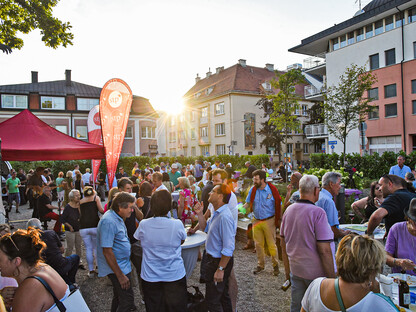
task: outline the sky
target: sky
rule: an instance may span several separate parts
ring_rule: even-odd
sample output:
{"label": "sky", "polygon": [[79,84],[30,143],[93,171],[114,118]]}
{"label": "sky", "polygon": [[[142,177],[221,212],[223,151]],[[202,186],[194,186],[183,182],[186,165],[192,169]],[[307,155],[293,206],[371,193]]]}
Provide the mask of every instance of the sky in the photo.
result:
{"label": "sky", "polygon": [[[359,9],[358,0],[254,0],[60,0],[53,13],[55,17],[71,23],[74,36],[73,45],[66,48],[60,47],[56,50],[44,46],[38,29],[22,36],[25,46],[20,50],[14,50],[11,55],[0,54],[0,85],[24,83],[30,83],[32,71],[38,71],[39,81],[63,80],[65,69],[71,69],[73,81],[101,87],[111,78],[120,78],[127,82],[135,95],[148,98],[155,109],[178,113],[182,104],[182,96],[194,85],[196,74],[203,78],[209,70],[214,73],[216,67],[229,67],[237,63],[239,59],[246,59],[248,65],[262,67],[267,63],[275,64],[275,69],[284,70],[289,64],[302,63],[307,56],[288,52],[289,48],[300,44],[301,40],[352,17]],[[361,0],[363,6],[371,1]]]}

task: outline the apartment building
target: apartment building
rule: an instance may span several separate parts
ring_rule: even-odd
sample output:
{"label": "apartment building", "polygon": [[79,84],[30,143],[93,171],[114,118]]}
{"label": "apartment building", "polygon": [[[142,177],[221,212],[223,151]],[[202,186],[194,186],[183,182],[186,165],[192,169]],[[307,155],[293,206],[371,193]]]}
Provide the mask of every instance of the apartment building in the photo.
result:
{"label": "apartment building", "polygon": [[[374,0],[351,18],[336,25],[302,40],[301,44],[288,51],[304,54],[312,56],[305,61],[309,64],[308,72],[318,77],[313,90],[308,98],[322,94],[322,84],[326,81],[328,85],[337,84],[339,77],[350,64],[364,65],[376,75],[378,80],[373,86],[368,95],[372,100],[371,104],[376,107],[374,112],[369,115],[366,122],[358,129],[354,130],[348,137],[347,144],[347,152],[357,152],[382,153],[387,150],[396,152],[403,150],[408,154],[416,149],[416,0]],[[328,142],[337,140],[328,134],[324,125],[316,125],[309,129],[310,136],[325,138],[327,151],[330,151]],[[333,146],[335,152],[341,152],[343,147],[339,142]]]}
{"label": "apartment building", "polygon": [[[0,122],[12,117],[24,109],[28,109],[43,121],[58,130],[77,139],[88,141],[88,135],[87,124],[88,114],[92,107],[99,104],[101,88],[77,82],[71,80],[71,70],[65,70],[65,80],[38,82],[38,72],[32,71],[31,83],[26,83],[0,86]],[[158,116],[148,99],[134,95],[128,125],[122,150],[122,156],[156,156],[158,149],[156,137],[156,123]]]}
{"label": "apartment building", "polygon": [[[238,63],[228,68],[220,67],[216,68],[215,74],[209,71],[203,79],[197,75],[194,86],[184,95],[185,111],[177,116],[170,116],[166,123],[167,153],[171,156],[182,155],[186,156],[217,155],[227,154],[234,155],[253,155],[269,153],[264,146],[260,147],[262,137],[257,133],[261,127],[261,123],[265,121],[263,117],[264,111],[256,103],[267,93],[273,92],[270,82],[275,76],[274,64],[267,64],[263,67],[248,66],[245,60],[240,59]],[[314,147],[310,146],[311,142],[305,138],[302,130],[293,134],[288,145],[283,148],[283,152],[289,154],[294,160],[307,160],[310,152],[314,152]],[[309,101],[303,100],[299,103],[301,108],[296,113],[303,124],[308,119],[308,109],[313,103]],[[303,90],[303,86],[299,86],[298,90]]]}

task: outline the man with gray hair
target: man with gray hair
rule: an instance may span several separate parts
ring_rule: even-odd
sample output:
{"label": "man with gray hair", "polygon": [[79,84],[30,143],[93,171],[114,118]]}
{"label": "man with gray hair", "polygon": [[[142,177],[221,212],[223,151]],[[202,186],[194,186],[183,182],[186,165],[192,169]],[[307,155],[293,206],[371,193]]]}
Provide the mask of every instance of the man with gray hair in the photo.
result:
{"label": "man with gray hair", "polygon": [[306,290],[311,282],[318,277],[335,277],[334,260],[335,247],[334,244],[334,235],[329,225],[325,211],[313,203],[319,199],[319,181],[317,177],[312,175],[304,175],[299,182],[300,199],[296,202],[288,207],[283,216],[280,233],[281,235],[281,245],[284,256],[287,256],[290,263],[291,291],[291,312],[298,312],[301,308],[301,301]]}
{"label": "man with gray hair", "polygon": [[245,165],[247,168],[247,170],[245,174],[243,175],[247,178],[252,179],[253,177],[252,173],[257,169],[255,166],[250,163],[250,161],[247,161],[246,160]]}
{"label": "man with gray hair", "polygon": [[350,233],[350,231],[339,229],[338,211],[334,201],[334,197],[338,195],[341,187],[341,179],[342,175],[337,172],[326,172],[322,178],[322,188],[320,192],[319,199],[316,203],[316,206],[323,208],[325,210],[329,224],[334,234],[335,238],[341,238]]}

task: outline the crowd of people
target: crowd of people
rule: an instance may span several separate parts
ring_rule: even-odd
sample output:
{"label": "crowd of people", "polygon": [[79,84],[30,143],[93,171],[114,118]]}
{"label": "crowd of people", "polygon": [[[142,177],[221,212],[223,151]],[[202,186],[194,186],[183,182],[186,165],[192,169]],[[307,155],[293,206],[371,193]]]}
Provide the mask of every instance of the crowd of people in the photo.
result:
{"label": "crowd of people", "polygon": [[[23,183],[33,214],[26,227],[11,233],[7,225],[1,225],[0,254],[1,285],[7,285],[0,291],[6,307],[18,311],[44,311],[54,307],[55,301],[40,284],[38,277],[48,284],[58,299],[64,303],[70,292],[79,287],[76,278],[78,269],[87,269],[89,278],[108,277],[114,290],[110,311],[135,311],[138,301],[133,292],[133,275],[137,275],[141,297],[148,311],[186,311],[188,298],[186,273],[180,247],[188,236],[199,230],[207,233],[205,248],[201,254],[200,279],[205,285],[205,303],[208,311],[236,311],[238,292],[237,278],[233,267],[236,235],[239,214],[238,191],[232,165],[197,161],[193,164],[161,163],[153,168],[148,165],[141,170],[136,162],[129,175],[121,166],[116,175],[116,186],[107,186],[107,177],[101,170],[95,182],[88,168],[83,175],[78,166],[65,174],[60,171],[55,180],[48,169],[38,168],[27,177],[19,179],[16,172],[12,172],[8,189],[12,195],[9,200],[15,203],[17,212],[21,194],[19,189]],[[266,271],[266,256],[271,256],[272,275],[279,275],[278,247],[281,247],[287,288],[291,287],[291,311],[368,311],[376,308],[382,311],[397,311],[390,298],[380,295],[377,276],[382,273],[384,262],[394,271],[415,275],[416,248],[416,196],[412,182],[404,180],[407,173],[399,156],[398,166],[371,185],[369,197],[353,203],[352,209],[364,220],[368,220],[367,235],[361,236],[340,228],[338,211],[334,201],[341,187],[341,174],[327,171],[320,182],[316,176],[292,172],[285,199],[281,197],[276,186],[266,179],[271,172],[265,165],[258,169],[248,161],[244,178],[252,180],[243,206],[253,217],[248,235],[255,248],[258,263],[253,266],[253,274],[258,275]],[[387,230],[385,247],[371,236],[383,219]],[[47,230],[47,222],[55,220],[53,230]],[[86,268],[81,261],[83,251],[86,256]],[[53,205],[55,195],[59,206]]]}

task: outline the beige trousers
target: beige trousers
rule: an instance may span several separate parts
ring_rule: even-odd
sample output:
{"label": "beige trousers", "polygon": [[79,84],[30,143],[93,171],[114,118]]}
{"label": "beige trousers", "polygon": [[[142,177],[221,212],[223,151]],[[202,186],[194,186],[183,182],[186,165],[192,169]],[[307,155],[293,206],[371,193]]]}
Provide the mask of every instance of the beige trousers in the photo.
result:
{"label": "beige trousers", "polygon": [[258,267],[264,268],[265,264],[265,254],[264,249],[266,240],[267,247],[272,259],[273,266],[278,265],[278,259],[276,242],[275,217],[262,221],[254,219],[253,222],[253,236],[255,243],[256,247],[256,251],[258,262]]}

